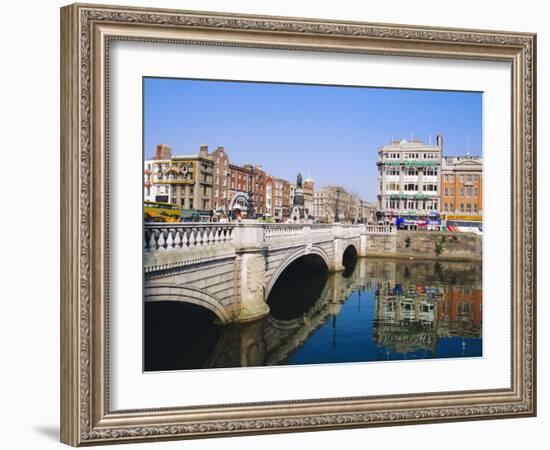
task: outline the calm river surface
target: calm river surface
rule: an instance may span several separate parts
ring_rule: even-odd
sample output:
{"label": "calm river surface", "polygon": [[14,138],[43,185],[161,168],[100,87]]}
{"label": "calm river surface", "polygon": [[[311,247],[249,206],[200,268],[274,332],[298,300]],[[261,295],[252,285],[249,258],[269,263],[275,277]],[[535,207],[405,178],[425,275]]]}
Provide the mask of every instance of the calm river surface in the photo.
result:
{"label": "calm river surface", "polygon": [[298,260],[285,270],[269,295],[270,316],[250,324],[218,325],[210,312],[194,306],[179,303],[163,302],[145,304],[145,371],[234,367],[357,362],[482,356],[482,291],[480,263],[419,261],[362,258],[347,261],[345,273],[330,274],[313,262]]}

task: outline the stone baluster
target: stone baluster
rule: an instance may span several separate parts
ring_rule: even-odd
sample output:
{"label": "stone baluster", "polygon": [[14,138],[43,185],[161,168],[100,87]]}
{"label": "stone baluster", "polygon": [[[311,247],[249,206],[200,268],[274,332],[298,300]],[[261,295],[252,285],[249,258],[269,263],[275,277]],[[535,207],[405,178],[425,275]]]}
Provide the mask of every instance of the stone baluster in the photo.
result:
{"label": "stone baluster", "polygon": [[190,228],[189,233],[189,246],[190,248],[194,248],[196,245],[196,229],[194,228]]}
{"label": "stone baluster", "polygon": [[166,246],[164,231],[161,227],[159,230],[159,235],[157,243],[158,247],[158,250],[164,250]]}
{"label": "stone baluster", "polygon": [[174,246],[173,233],[176,231],[172,228],[168,228],[167,230],[167,234],[166,243],[167,250],[172,250]]}
{"label": "stone baluster", "polygon": [[183,248],[189,249],[189,248],[191,245],[191,233],[192,229],[188,227],[185,227],[183,230],[182,245]]}
{"label": "stone baluster", "polygon": [[183,231],[181,228],[177,228],[173,231],[175,231],[174,243],[174,247],[177,249],[181,248],[181,235]]}

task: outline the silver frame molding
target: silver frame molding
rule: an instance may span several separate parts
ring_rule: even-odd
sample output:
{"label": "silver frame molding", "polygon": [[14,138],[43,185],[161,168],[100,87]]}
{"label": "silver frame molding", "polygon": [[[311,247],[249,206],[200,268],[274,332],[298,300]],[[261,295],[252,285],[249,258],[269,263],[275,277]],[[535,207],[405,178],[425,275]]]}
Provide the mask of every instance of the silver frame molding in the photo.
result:
{"label": "silver frame molding", "polygon": [[[218,13],[75,4],[61,8],[61,403],[61,441],[74,446],[142,441],[321,430],[359,427],[535,416],[536,412],[536,209],[536,117],[536,34],[527,33],[426,27]],[[109,44],[114,40],[128,40],[311,51],[461,59],[507,61],[512,66],[512,186],[512,268],[512,322],[511,387],[506,389],[330,399],[319,399],[146,410],[113,411],[109,408],[108,369],[108,257],[109,251],[108,232],[108,70]]]}

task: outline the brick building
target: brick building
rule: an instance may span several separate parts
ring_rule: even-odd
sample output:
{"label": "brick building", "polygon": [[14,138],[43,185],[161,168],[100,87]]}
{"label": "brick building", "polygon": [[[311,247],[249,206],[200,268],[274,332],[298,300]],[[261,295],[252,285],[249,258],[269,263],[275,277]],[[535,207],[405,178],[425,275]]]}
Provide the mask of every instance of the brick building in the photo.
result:
{"label": "brick building", "polygon": [[441,211],[446,217],[447,225],[468,226],[481,226],[483,206],[483,162],[481,157],[468,156],[452,157],[443,157],[441,168]]}
{"label": "brick building", "polygon": [[[240,209],[239,216],[246,216],[249,198],[252,194],[255,216],[271,217],[280,222],[289,216],[292,203],[291,193],[292,185],[287,181],[270,175],[258,165],[249,165],[239,166],[230,163],[229,156],[225,148],[221,146],[209,154],[208,145],[201,145],[198,155],[183,155],[173,156],[171,147],[165,144],[160,144],[156,146],[154,158],[145,161],[144,174],[144,201],[161,202],[173,204],[184,210],[198,210],[216,216],[230,215]],[[308,189],[308,195],[313,198],[313,184],[312,179]]]}

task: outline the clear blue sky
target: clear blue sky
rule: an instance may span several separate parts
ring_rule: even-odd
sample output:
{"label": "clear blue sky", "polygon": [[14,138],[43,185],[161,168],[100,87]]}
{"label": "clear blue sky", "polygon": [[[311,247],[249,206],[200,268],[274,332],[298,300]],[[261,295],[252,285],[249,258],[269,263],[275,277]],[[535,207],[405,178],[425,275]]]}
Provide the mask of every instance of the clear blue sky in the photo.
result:
{"label": "clear blue sky", "polygon": [[433,143],[438,132],[444,136],[444,155],[466,155],[468,138],[472,155],[482,155],[482,94],[478,92],[461,92],[265,83],[174,79],[144,78],[144,155],[147,159],[153,155],[156,144],[163,143],[171,146],[174,154],[197,154],[200,144],[207,144],[211,150],[224,145],[232,164],[259,164],[272,175],[294,181],[299,171],[307,178],[309,171],[317,186],[335,184],[343,186],[367,200],[375,201],[377,191],[377,149],[392,139],[409,138],[412,132],[413,138],[428,141],[431,133]]}

